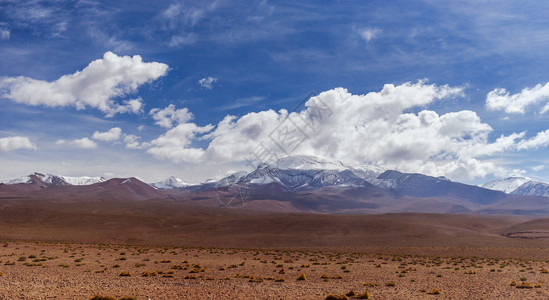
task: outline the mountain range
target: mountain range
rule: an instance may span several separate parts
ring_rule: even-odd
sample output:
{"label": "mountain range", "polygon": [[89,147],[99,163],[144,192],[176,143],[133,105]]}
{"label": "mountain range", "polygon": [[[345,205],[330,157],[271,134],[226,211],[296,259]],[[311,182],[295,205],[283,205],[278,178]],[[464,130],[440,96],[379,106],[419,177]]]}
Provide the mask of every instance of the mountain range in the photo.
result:
{"label": "mountain range", "polygon": [[74,177],[37,173],[0,183],[0,200],[29,199],[63,202],[94,201],[128,201],[157,200],[177,201],[204,206],[216,206],[276,212],[300,212],[361,214],[403,212],[471,213],[549,215],[549,185],[523,177],[513,177],[487,183],[481,187],[451,181],[443,177],[434,177],[421,174],[410,174],[371,166],[355,165],[308,156],[290,156],[268,164],[262,164],[250,172],[237,172],[219,180],[211,180],[197,184],[191,184],[172,176],[163,181],[150,184],[145,183],[137,178],[115,178],[107,180],[101,177]]}

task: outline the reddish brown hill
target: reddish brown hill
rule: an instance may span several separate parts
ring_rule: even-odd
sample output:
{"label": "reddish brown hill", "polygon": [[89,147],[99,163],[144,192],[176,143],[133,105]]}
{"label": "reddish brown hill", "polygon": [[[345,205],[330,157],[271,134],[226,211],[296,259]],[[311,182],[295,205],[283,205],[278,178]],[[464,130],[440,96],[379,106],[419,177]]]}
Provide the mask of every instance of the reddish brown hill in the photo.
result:
{"label": "reddish brown hill", "polygon": [[0,197],[6,199],[12,198],[17,199],[25,198],[31,200],[46,200],[58,202],[100,201],[136,201],[152,199],[165,198],[165,195],[160,191],[134,177],[130,178],[116,178],[90,185],[77,186],[65,185],[49,185],[41,181],[38,177],[31,175],[32,182],[9,185],[3,185],[0,189]]}

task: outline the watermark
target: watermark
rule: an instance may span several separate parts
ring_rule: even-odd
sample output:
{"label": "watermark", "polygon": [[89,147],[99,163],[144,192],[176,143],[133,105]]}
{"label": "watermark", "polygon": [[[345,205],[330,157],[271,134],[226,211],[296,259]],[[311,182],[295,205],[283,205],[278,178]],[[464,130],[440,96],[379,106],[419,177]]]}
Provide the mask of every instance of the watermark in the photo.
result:
{"label": "watermark", "polygon": [[[310,136],[316,132],[316,127],[323,119],[332,115],[332,110],[323,102],[316,97],[316,92],[310,92],[267,136],[269,140],[262,140],[251,150],[250,154],[245,160],[246,165],[252,168],[263,180],[251,181],[246,182],[227,180],[229,179],[222,180],[216,185],[217,197],[221,205],[225,207],[237,207],[244,206],[249,200],[253,191],[253,185],[262,183],[275,182],[276,174],[271,173],[277,166],[278,160],[283,157],[288,156],[295,152],[303,142],[310,138]],[[298,113],[304,109],[306,102],[308,113],[306,116]],[[270,147],[266,145],[275,145]]]}

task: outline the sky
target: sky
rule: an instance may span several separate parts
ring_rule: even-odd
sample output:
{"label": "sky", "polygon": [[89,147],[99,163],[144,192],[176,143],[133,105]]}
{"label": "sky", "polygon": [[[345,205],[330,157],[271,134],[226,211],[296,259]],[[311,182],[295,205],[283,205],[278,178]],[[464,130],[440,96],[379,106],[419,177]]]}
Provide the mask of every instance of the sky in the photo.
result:
{"label": "sky", "polygon": [[473,184],[518,174],[545,182],[549,181],[549,84],[549,3],[538,1],[238,1],[30,1],[0,0],[0,181],[38,172],[72,176],[137,177],[151,183],[173,175],[191,183],[222,177],[235,171],[248,170],[285,155],[313,155],[357,165],[370,165],[407,172],[417,172]]}

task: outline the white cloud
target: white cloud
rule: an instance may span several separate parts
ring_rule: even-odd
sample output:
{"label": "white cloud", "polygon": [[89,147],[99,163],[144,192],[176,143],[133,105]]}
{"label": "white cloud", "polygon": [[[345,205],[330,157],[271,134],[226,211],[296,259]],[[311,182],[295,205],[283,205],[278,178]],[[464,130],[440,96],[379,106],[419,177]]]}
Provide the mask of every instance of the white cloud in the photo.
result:
{"label": "white cloud", "polygon": [[174,28],[180,23],[186,24],[192,26],[196,25],[200,21],[204,15],[204,10],[200,8],[195,8],[187,7],[181,3],[173,3],[162,13],[162,17],[168,22],[169,27]]}
{"label": "white cloud", "polygon": [[36,145],[32,143],[28,137],[16,136],[12,137],[10,137],[0,138],[0,151],[4,152],[17,150],[20,149],[30,149],[35,150],[37,149]]}
{"label": "white cloud", "polygon": [[126,148],[131,149],[141,149],[150,147],[150,143],[146,142],[141,143],[138,141],[142,138],[140,136],[136,136],[136,135],[131,134],[129,135],[125,135],[124,137],[124,141],[126,144]]}
{"label": "white cloud", "polygon": [[545,130],[536,134],[536,136],[527,140],[523,140],[518,143],[517,148],[518,150],[535,149],[540,147],[549,145],[549,130]]}
{"label": "white cloud", "polygon": [[502,110],[508,113],[520,114],[524,114],[527,108],[541,103],[545,103],[545,106],[539,112],[544,113],[549,110],[549,82],[544,85],[538,84],[532,88],[525,88],[519,93],[511,95],[506,89],[502,88],[495,89],[488,93],[486,100],[486,107],[490,110]]}
{"label": "white cloud", "polygon": [[[454,180],[469,180],[489,175],[502,176],[509,174],[510,170],[492,161],[494,154],[535,148],[549,145],[549,130],[542,132],[531,138],[525,139],[526,131],[490,138],[493,129],[473,111],[465,110],[441,114],[424,108],[437,101],[446,101],[463,96],[463,88],[437,85],[420,81],[416,83],[405,83],[400,85],[386,84],[381,91],[360,95],[353,95],[343,88],[336,88],[322,93],[306,102],[303,110],[295,112],[269,110],[249,113],[241,117],[228,115],[214,127],[210,125],[202,127],[190,122],[191,117],[186,117],[174,125],[173,114],[178,111],[173,106],[162,110],[156,109],[150,114],[167,113],[155,119],[164,127],[170,128],[167,132],[151,142],[147,152],[156,158],[193,164],[239,162],[255,158],[253,152],[260,151],[275,154],[279,157],[287,155],[315,155],[352,163],[369,164],[405,172],[417,172],[435,176],[445,176]],[[198,141],[210,141],[204,148],[195,147]]]}
{"label": "white cloud", "polygon": [[105,132],[101,132],[95,131],[93,135],[92,136],[93,139],[103,141],[115,141],[120,139],[122,131],[120,127],[115,127]]}
{"label": "white cloud", "polygon": [[[323,93],[306,102],[306,109],[298,113],[289,113],[284,110],[277,112],[271,110],[248,114],[238,119],[234,117],[226,117],[208,137],[212,140],[203,158],[207,161],[243,160],[252,157],[251,152],[261,141],[265,148],[282,156],[286,154],[278,150],[278,131],[285,133],[280,128],[290,129],[297,127],[306,134],[300,146],[290,154],[318,155],[351,162],[374,164],[383,167],[408,172],[420,172],[438,176],[442,175],[458,179],[470,179],[501,171],[498,167],[490,162],[482,160],[482,157],[512,148],[519,135],[503,137],[492,143],[488,143],[488,135],[493,129],[482,121],[473,111],[460,111],[440,115],[433,111],[423,110],[416,114],[405,112],[410,109],[423,107],[435,101],[462,95],[462,89],[445,86],[428,85],[421,81],[415,84],[406,83],[399,86],[387,85],[379,92],[374,92],[364,95],[352,95],[342,88],[337,88]],[[303,120],[307,120],[311,126],[307,126]],[[277,128],[283,121],[287,124]],[[292,121],[287,123],[286,116]]]}
{"label": "white cloud", "polygon": [[153,118],[156,122],[154,123],[165,128],[171,128],[175,125],[186,122],[193,119],[193,114],[189,112],[187,108],[175,109],[175,105],[171,104],[169,106],[163,109],[156,108],[152,109],[149,113]]}
{"label": "white cloud", "polygon": [[0,81],[0,89],[2,97],[10,99],[16,102],[34,106],[41,105],[54,107],[59,106],[73,106],[80,110],[89,107],[96,108],[104,112],[109,116],[119,113],[136,113],[142,110],[142,102],[140,98],[128,100],[117,103],[114,99],[133,93],[142,85],[165,75],[168,69],[166,64],[155,62],[143,62],[139,54],[132,57],[126,56],[118,56],[111,52],[106,52],[103,57],[92,62],[85,68],[72,74],[65,75],[52,82],[44,81],[21,76],[5,78]]}
{"label": "white cloud", "polygon": [[171,29],[175,29],[181,25],[186,26],[194,26],[200,22],[208,12],[215,10],[218,6],[218,1],[200,1],[198,2],[193,2],[186,3],[180,2],[172,3],[168,8],[161,13],[161,17],[165,22],[167,27]]}
{"label": "white cloud", "polygon": [[213,87],[213,83],[217,81],[217,78],[211,77],[206,77],[208,78],[203,78],[198,81],[199,84],[203,87],[207,89],[212,89]]}
{"label": "white cloud", "polygon": [[4,28],[0,28],[0,40],[5,40],[10,39],[10,30]]}
{"label": "white cloud", "polygon": [[178,163],[181,162],[198,162],[202,157],[204,153],[204,149],[189,147],[198,134],[202,134],[212,130],[213,126],[209,125],[202,127],[192,123],[186,123],[178,125],[156,139],[151,141],[152,147],[146,151],[159,159],[167,159]]}
{"label": "white cloud", "polygon": [[542,164],[540,165],[536,165],[538,166],[531,167],[531,170],[536,171],[540,171],[544,169],[544,165]]}
{"label": "white cloud", "polygon": [[377,28],[363,28],[358,30],[358,34],[359,34],[361,38],[367,42],[369,42],[373,39],[377,37],[378,35],[382,33],[382,30],[381,30]]}
{"label": "white cloud", "polygon": [[87,138],[76,139],[69,143],[79,148],[89,149],[96,148],[97,146],[97,144],[93,141],[86,137]]}
{"label": "white cloud", "polygon": [[221,106],[216,108],[216,110],[231,110],[237,108],[245,107],[257,104],[257,103],[266,99],[266,97],[262,96],[251,96],[253,97],[240,98],[227,105]]}
{"label": "white cloud", "polygon": [[190,45],[194,44],[197,40],[197,38],[195,34],[194,33],[190,33],[186,35],[175,35],[171,38],[169,43],[168,43],[170,47],[177,47],[183,45]]}

